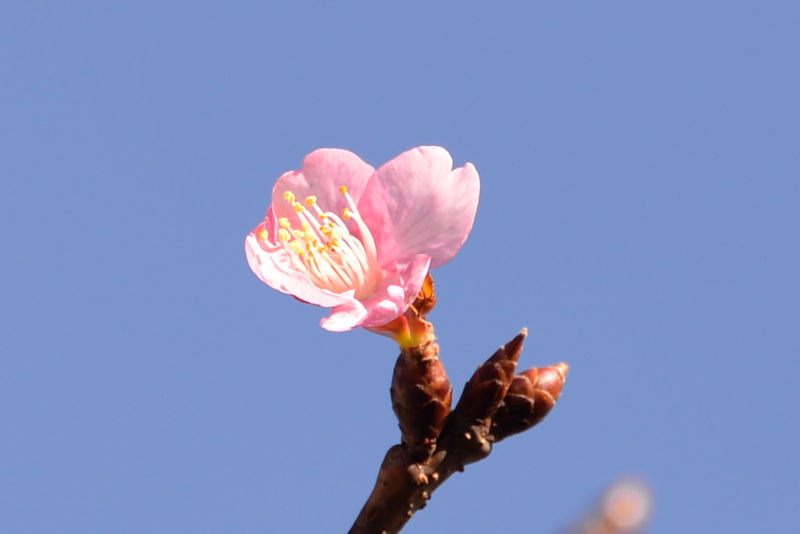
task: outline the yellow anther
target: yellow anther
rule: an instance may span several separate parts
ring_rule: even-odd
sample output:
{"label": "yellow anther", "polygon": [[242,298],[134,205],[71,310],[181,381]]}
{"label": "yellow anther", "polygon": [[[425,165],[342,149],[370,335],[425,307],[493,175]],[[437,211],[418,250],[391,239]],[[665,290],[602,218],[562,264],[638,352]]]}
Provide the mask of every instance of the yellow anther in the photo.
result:
{"label": "yellow anther", "polygon": [[259,236],[262,241],[267,241],[269,236],[269,232],[264,228],[259,232]]}
{"label": "yellow anther", "polygon": [[[294,217],[283,208],[285,216],[276,218],[273,211],[268,212],[267,222],[259,227],[255,236],[264,247],[276,246],[266,240],[271,238],[291,256],[292,265],[302,271],[318,286],[337,292],[352,288],[359,297],[369,295],[377,284],[379,275],[374,242],[369,230],[361,220],[353,198],[349,194],[347,186],[342,185],[337,188],[345,197],[345,202],[339,202],[337,207],[328,212],[320,203],[320,198],[312,194],[297,197],[292,191],[284,190],[281,195],[295,213]],[[352,218],[357,222],[360,235],[351,234],[349,226],[353,225]],[[271,225],[276,223],[276,231]]]}

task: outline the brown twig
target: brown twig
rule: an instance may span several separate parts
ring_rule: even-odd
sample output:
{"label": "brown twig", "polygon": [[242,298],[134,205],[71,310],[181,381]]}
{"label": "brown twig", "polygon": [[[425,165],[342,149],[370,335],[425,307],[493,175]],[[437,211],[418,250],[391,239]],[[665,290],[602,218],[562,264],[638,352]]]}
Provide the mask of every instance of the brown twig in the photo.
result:
{"label": "brown twig", "polygon": [[424,508],[434,491],[456,471],[464,471],[464,466],[488,457],[494,443],[536,425],[550,412],[560,395],[568,368],[566,364],[561,363],[551,367],[529,369],[519,374],[514,373],[527,331],[523,331],[501,348],[478,368],[466,385],[456,408],[450,412],[452,392],[445,370],[438,358],[439,349],[432,337],[432,328],[423,317],[432,306],[424,307],[436,297],[421,293],[414,310],[426,309],[416,316],[431,333],[424,344],[403,350],[397,360],[391,388],[393,407],[401,428],[402,442],[389,449],[381,465],[375,486],[350,530],[349,534],[394,534],[399,532],[416,511]]}

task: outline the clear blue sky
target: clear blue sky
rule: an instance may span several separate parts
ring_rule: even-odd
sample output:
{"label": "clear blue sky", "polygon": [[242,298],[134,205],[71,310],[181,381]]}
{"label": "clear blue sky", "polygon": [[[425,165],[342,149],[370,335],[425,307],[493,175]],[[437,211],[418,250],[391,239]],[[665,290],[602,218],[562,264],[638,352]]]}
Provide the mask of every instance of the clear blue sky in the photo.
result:
{"label": "clear blue sky", "polygon": [[376,165],[417,144],[447,146],[459,165],[471,160],[482,174],[482,196],[474,231],[457,259],[435,273],[440,303],[433,316],[450,376],[458,390],[477,364],[525,325],[530,329],[523,365],[569,362],[572,370],[561,402],[542,427],[498,445],[492,457],[449,481],[408,527],[410,533],[505,531],[553,534],[568,524],[618,474],[637,473],[655,488],[656,512],[650,532],[789,532],[796,528],[800,486],[798,407],[800,367],[800,106],[800,10],[795,2],[632,2],[400,3],[137,2],[133,3],[5,2],[0,19],[0,423],[0,533],[99,532],[346,532],[368,492],[385,449],[399,439],[387,392],[396,349],[390,340],[364,332],[332,334],[317,326],[324,310],[301,304],[262,285],[246,266],[242,240],[266,210],[273,181],[317,147],[346,147]]}

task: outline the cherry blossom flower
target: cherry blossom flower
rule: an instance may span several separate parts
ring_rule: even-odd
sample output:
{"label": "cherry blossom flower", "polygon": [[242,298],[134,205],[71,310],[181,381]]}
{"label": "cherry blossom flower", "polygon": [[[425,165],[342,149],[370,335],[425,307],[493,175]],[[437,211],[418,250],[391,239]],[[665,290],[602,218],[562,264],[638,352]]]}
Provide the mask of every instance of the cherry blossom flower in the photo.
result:
{"label": "cherry blossom flower", "polygon": [[250,268],[263,282],[302,301],[333,309],[330,316],[321,320],[321,327],[331,331],[345,331],[358,327],[377,327],[388,323],[405,312],[416,297],[430,268],[441,266],[453,258],[465,241],[472,227],[478,204],[479,176],[472,163],[453,169],[451,155],[442,147],[422,146],[404,152],[375,170],[353,153],[342,149],[319,149],[305,157],[301,169],[283,174],[273,188],[271,205],[264,220],[246,237],[245,250]]}

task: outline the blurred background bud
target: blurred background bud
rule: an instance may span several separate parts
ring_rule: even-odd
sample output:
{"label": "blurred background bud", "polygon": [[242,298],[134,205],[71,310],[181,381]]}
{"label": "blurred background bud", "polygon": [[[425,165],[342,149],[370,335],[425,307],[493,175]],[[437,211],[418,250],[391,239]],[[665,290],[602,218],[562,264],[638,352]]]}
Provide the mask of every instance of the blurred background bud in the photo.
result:
{"label": "blurred background bud", "polygon": [[570,534],[623,534],[643,532],[649,521],[652,510],[652,494],[648,486],[639,480],[626,478],[613,483],[604,493],[595,509],[579,523],[577,527],[569,531]]}

